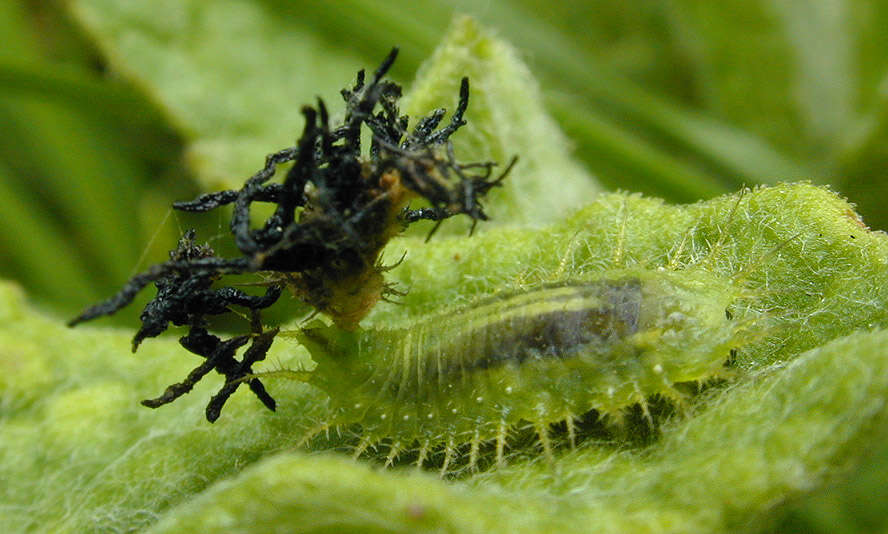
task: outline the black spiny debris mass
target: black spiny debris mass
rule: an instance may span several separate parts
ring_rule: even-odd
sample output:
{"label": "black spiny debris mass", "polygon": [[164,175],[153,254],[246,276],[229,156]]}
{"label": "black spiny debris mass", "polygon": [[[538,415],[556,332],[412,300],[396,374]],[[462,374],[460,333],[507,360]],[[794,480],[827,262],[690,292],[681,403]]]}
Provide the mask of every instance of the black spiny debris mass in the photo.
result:
{"label": "black spiny debris mass", "polygon": [[[316,107],[302,107],[306,125],[297,145],[268,155],[263,168],[245,182],[242,188],[205,194],[192,201],[174,203],[175,210],[204,213],[225,205],[233,205],[230,229],[240,257],[219,257],[209,246],[196,244],[194,230],[187,231],[167,260],[130,279],[116,295],[89,308],[69,323],[70,327],[115,312],[128,305],[143,288],[154,282],[158,292],[141,313],[142,325],[132,340],[134,352],[144,339],[157,336],[171,325],[189,328],[179,344],[204,360],[182,382],[170,385],[161,396],[142,403],[156,409],[189,392],[198,381],[214,369],[226,378],[223,386],[207,405],[206,416],[211,423],[217,419],[225,402],[243,383],[272,411],[277,404],[253,374],[252,365],[264,359],[278,330],[263,328],[260,311],[276,303],[285,288],[344,329],[353,330],[378,301],[399,293],[384,282],[380,254],[386,243],[413,222],[427,220],[440,221],[464,213],[475,222],[487,219],[480,199],[504,179],[516,159],[499,176],[493,177],[494,162],[457,163],[449,137],[463,125],[469,97],[468,79],[462,79],[458,104],[448,123],[440,129],[446,110],[435,110],[408,132],[408,118],[399,114],[400,85],[383,79],[398,55],[394,48],[367,83],[361,70],[353,87],[342,90],[346,108],[342,124],[332,127],[326,105],[319,99]],[[248,310],[252,332],[225,340],[208,332],[208,317],[232,313],[232,305]],[[267,288],[263,296],[253,296],[223,283],[226,275],[262,272]],[[274,211],[259,227],[254,227],[250,209],[255,202],[274,204]],[[364,127],[370,130],[372,144],[362,157],[361,136]],[[419,196],[431,206],[416,210],[407,209],[408,201]],[[271,182],[279,165],[294,162],[281,181]],[[237,350],[248,345],[238,361]]]}

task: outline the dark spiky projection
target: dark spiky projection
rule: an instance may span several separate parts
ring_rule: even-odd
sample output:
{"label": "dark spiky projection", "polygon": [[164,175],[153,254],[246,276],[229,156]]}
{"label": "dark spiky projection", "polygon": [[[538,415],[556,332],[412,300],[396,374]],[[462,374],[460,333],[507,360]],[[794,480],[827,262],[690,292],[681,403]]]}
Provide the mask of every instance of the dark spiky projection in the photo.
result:
{"label": "dark spiky projection", "polygon": [[[447,111],[438,108],[408,131],[408,118],[399,114],[400,85],[383,79],[398,55],[394,48],[367,82],[361,70],[353,87],[342,90],[346,108],[342,124],[332,127],[325,103],[319,99],[316,107],[302,107],[306,125],[297,145],[268,155],[264,167],[246,181],[242,188],[205,194],[192,201],[174,203],[174,209],[191,212],[207,212],[225,205],[233,205],[230,229],[241,257],[218,257],[209,246],[196,244],[194,231],[188,231],[168,259],[131,278],[116,295],[89,308],[69,323],[70,327],[115,312],[128,305],[141,290],[153,281],[158,292],[141,313],[142,326],[133,338],[133,351],[145,338],[157,336],[171,325],[188,327],[190,332],[179,340],[183,347],[205,359],[183,382],[171,385],[160,397],[142,402],[152,408],[168,403],[191,390],[194,384],[213,369],[225,376],[225,384],[207,407],[207,419],[214,422],[227,398],[244,382],[270,410],[276,405],[259,380],[250,378],[252,365],[264,358],[278,330],[263,330],[260,311],[276,303],[284,288],[344,329],[353,330],[378,301],[399,293],[385,282],[380,257],[386,242],[418,220],[438,221],[429,237],[443,220],[463,213],[475,222],[487,219],[481,199],[504,179],[516,159],[498,177],[493,175],[494,162],[458,163],[449,138],[463,125],[469,97],[469,81],[463,77],[457,106],[448,123],[439,129]],[[232,305],[247,309],[251,317],[251,333],[225,340],[208,332],[208,317],[232,313]],[[262,273],[268,287],[263,296],[252,296],[223,283],[226,275]],[[259,226],[254,228],[251,209],[256,202],[274,204],[273,213]],[[282,181],[271,182],[279,164],[294,162]],[[361,133],[366,127],[372,136],[369,148],[362,154]],[[431,207],[409,210],[408,201],[423,198]],[[235,359],[238,348],[249,344],[240,360]]]}

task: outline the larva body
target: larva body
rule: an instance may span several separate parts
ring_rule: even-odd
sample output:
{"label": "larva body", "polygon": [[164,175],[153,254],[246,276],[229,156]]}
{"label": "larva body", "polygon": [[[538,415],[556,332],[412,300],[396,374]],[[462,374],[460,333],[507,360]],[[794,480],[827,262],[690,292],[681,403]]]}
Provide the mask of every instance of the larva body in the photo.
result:
{"label": "larva body", "polygon": [[329,393],[332,411],[317,429],[360,424],[362,439],[357,452],[385,440],[393,451],[419,447],[421,464],[426,451],[445,448],[445,467],[455,449],[470,443],[473,463],[480,443],[494,440],[499,460],[509,431],[530,422],[536,429],[545,450],[549,452],[547,430],[550,424],[565,422],[572,440],[574,420],[592,410],[617,421],[625,410],[656,395],[678,401],[681,395],[674,384],[704,381],[723,374],[731,350],[741,343],[744,329],[727,310],[742,291],[729,280],[700,269],[673,271],[635,268],[604,272],[592,277],[482,299],[472,305],[423,318],[404,328],[348,332],[316,323],[298,335],[318,365],[308,381]]}

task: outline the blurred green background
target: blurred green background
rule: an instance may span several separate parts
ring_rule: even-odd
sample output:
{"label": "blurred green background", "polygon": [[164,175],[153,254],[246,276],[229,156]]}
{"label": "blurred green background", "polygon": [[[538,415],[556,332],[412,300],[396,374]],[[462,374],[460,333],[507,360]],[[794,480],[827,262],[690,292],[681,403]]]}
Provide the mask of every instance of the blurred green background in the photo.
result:
{"label": "blurred green background", "polygon": [[[225,182],[238,183],[260,165],[265,153],[290,145],[301,130],[298,107],[321,93],[338,109],[336,93],[360,67],[373,67],[394,43],[403,50],[392,76],[408,85],[421,61],[428,56],[456,13],[471,13],[517,47],[541,85],[546,105],[575,144],[575,154],[606,187],[641,192],[686,203],[756,184],[805,179],[830,185],[855,202],[871,227],[888,228],[888,216],[880,208],[888,177],[888,78],[888,3],[872,0],[765,1],[727,0],[556,2],[541,10],[533,0],[390,2],[347,0],[328,3],[249,0],[219,2],[211,13],[202,2],[44,1],[0,0],[0,199],[4,231],[0,232],[0,275],[20,281],[35,300],[66,316],[117,289],[122,281],[151,262],[160,261],[182,226],[196,224],[168,212],[169,203]],[[267,72],[269,83],[254,75],[249,86],[230,87],[224,72],[202,77],[187,70],[248,61],[263,24],[272,25],[290,49]],[[229,164],[232,143],[214,143],[213,131],[230,127],[242,149],[255,155],[243,165]],[[188,80],[191,74],[202,80],[204,87],[175,87],[176,75]],[[228,95],[249,90],[255,98],[245,103]],[[209,233],[225,231],[221,218],[210,223]],[[289,88],[276,73],[298,77]],[[135,308],[115,320],[128,323]]]}
{"label": "blurred green background", "polygon": [[[709,0],[557,2],[540,9],[536,0],[314,1],[256,0],[130,2],[126,0],[0,0],[0,276],[20,281],[37,304],[63,318],[116,291],[127,277],[163,258],[183,228],[202,224],[201,236],[225,233],[224,216],[200,220],[169,212],[170,203],[222,185],[239,183],[261,165],[265,154],[291,144],[302,128],[298,107],[321,94],[338,110],[337,91],[351,80],[358,67],[374,67],[393,44],[402,52],[391,76],[407,85],[457,13],[469,13],[517,47],[541,86],[547,107],[573,142],[577,158],[608,188],[639,191],[675,202],[691,202],[753,185],[806,179],[831,186],[856,203],[867,225],[888,229],[888,214],[881,207],[888,183],[888,2],[873,0]],[[830,529],[840,511],[874,486],[860,476],[885,473],[884,451],[847,482],[789,508],[775,523],[782,530]],[[132,326],[138,304],[109,320]],[[850,516],[871,525],[867,513]]]}

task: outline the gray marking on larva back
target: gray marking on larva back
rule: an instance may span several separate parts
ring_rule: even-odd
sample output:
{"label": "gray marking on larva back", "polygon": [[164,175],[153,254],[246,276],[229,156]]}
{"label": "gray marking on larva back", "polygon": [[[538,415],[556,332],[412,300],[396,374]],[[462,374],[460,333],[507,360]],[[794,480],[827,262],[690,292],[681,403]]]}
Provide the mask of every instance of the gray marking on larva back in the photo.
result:
{"label": "gray marking on larva back", "polygon": [[[449,353],[448,364],[442,371],[444,376],[476,369],[488,369],[509,363],[520,364],[525,361],[554,358],[563,359],[576,355],[585,345],[623,338],[637,331],[641,305],[641,282],[636,279],[617,281],[602,281],[576,285],[578,291],[573,295],[559,295],[548,301],[554,309],[561,303],[576,297],[596,296],[596,305],[578,309],[549,311],[535,314],[508,314],[505,319],[494,320],[482,327],[469,330],[435,348]],[[459,314],[454,314],[454,320],[459,321]],[[459,359],[455,354],[466,354]],[[502,301],[507,305],[509,298]]]}

